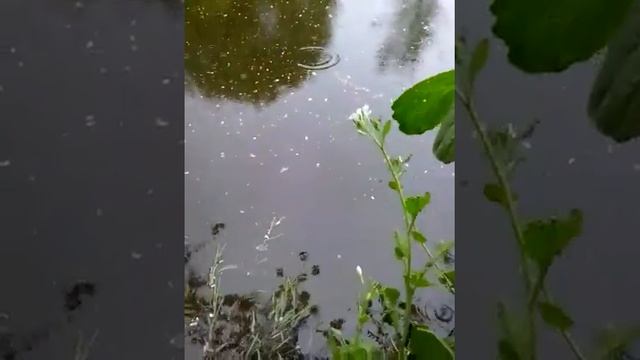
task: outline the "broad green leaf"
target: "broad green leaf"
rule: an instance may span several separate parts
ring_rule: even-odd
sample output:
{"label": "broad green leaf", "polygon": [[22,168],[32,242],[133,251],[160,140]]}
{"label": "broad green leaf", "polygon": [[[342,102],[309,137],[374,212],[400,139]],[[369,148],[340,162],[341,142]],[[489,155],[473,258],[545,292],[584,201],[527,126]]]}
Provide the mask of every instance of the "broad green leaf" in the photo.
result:
{"label": "broad green leaf", "polygon": [[636,1],[634,7],[620,30],[608,45],[606,56],[593,86],[589,101],[588,112],[599,131],[618,142],[625,142],[640,135],[640,84],[637,80],[640,76],[640,2]]}
{"label": "broad green leaf", "polygon": [[538,305],[541,316],[547,325],[559,330],[562,331],[569,329],[573,324],[573,320],[558,306],[548,302],[540,302]]}
{"label": "broad green leaf", "polygon": [[478,74],[482,69],[485,65],[489,54],[489,41],[485,38],[480,41],[475,48],[470,61],[469,65],[468,74],[470,87],[473,87],[475,81]]}
{"label": "broad green leaf", "polygon": [[433,145],[432,151],[438,160],[446,164],[448,164],[455,161],[455,121],[454,110],[452,109],[451,113],[442,121]]}
{"label": "broad green leaf", "polygon": [[418,230],[414,230],[413,232],[412,230],[412,237],[415,238],[413,239],[419,243],[424,244],[428,241],[427,240],[426,237],[419,231]]}
{"label": "broad green leaf", "polygon": [[415,135],[424,133],[426,131],[431,130],[443,122],[448,115],[452,112],[454,107],[455,75],[454,70],[449,70],[429,78],[418,83],[406,91],[397,98],[392,105],[393,114],[392,116],[399,124],[399,130],[408,135]]}
{"label": "broad green leaf", "polygon": [[524,250],[526,255],[537,263],[541,269],[548,268],[551,264],[554,257],[560,255],[570,242],[581,233],[582,221],[582,215],[581,211],[573,209],[566,219],[537,220],[529,223],[524,230]]}
{"label": "broad green leaf", "polygon": [[412,219],[415,219],[424,208],[429,204],[430,200],[430,192],[426,192],[421,196],[415,196],[407,198],[405,202],[405,208],[406,212],[410,215]]}
{"label": "broad green leaf", "polygon": [[622,22],[633,0],[561,0],[549,1],[527,0],[495,0],[491,6],[491,10],[496,19],[493,29],[495,35],[505,41],[509,49],[508,55],[510,62],[525,72],[535,73],[546,72],[561,72],[574,63],[587,60],[597,51],[605,46],[610,37]]}
{"label": "broad green leaf", "polygon": [[410,335],[410,341],[409,346],[411,354],[417,360],[453,360],[455,357],[453,351],[445,341],[441,339],[425,326],[416,325],[412,327]]}

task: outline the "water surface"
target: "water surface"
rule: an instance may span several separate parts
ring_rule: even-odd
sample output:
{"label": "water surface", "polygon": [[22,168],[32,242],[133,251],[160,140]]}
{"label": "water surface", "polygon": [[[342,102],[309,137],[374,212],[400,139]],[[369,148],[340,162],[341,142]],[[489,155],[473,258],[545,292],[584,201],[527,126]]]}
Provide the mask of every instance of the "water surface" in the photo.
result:
{"label": "water surface", "polygon": [[[368,276],[397,285],[400,268],[393,256],[391,233],[402,225],[398,201],[386,185],[388,180],[380,155],[370,141],[356,133],[348,116],[357,108],[367,103],[379,117],[390,118],[390,102],[415,82],[454,66],[454,0],[257,1],[189,1],[186,7],[186,98],[186,230],[189,243],[202,243],[211,239],[211,225],[220,222],[227,224],[218,240],[226,244],[225,262],[239,267],[224,273],[222,286],[227,291],[270,290],[275,280],[275,268],[282,266],[291,276],[301,269],[296,253],[308,250],[311,263],[320,265],[321,274],[305,284],[320,307],[323,319],[347,316],[359,289],[355,265],[360,265]],[[417,137],[399,136],[396,129],[390,137],[389,149],[396,154],[414,153],[406,179],[408,192],[431,191],[433,201],[420,225],[431,240],[454,239],[454,166],[442,166],[430,153],[434,134]],[[308,70],[298,65],[323,63],[331,56],[340,56],[336,65],[322,70]],[[271,235],[283,234],[264,246],[263,239],[273,218],[285,217]],[[213,250],[198,253],[195,265],[205,269]],[[308,46],[323,47],[327,52],[300,51]]]}

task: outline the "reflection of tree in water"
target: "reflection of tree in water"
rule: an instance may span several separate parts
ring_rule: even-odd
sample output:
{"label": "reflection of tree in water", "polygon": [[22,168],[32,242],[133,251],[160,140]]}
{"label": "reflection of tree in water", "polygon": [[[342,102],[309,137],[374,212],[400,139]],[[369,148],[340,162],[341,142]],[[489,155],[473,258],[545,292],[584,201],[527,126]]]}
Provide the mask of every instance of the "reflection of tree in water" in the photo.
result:
{"label": "reflection of tree in water", "polygon": [[396,12],[394,21],[392,25],[390,34],[387,37],[378,53],[378,61],[380,69],[385,69],[390,65],[401,66],[417,61],[421,49],[430,36],[431,32],[429,26],[429,22],[433,16],[437,5],[436,0],[400,0],[402,5],[400,9]]}
{"label": "reflection of tree in water", "polygon": [[308,71],[299,67],[297,63],[314,63],[321,62],[322,53],[298,50],[303,46],[325,46],[330,38],[330,13],[335,0],[188,0],[185,3],[185,66],[187,81],[198,88],[202,94],[208,97],[214,96],[257,103],[274,101],[285,88],[298,86],[308,77]]}

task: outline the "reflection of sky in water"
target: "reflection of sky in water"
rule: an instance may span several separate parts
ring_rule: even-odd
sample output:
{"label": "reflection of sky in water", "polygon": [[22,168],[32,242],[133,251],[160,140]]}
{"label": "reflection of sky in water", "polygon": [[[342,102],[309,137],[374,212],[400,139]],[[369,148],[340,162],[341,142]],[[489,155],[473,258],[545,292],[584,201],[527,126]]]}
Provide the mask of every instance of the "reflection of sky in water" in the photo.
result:
{"label": "reflection of sky in water", "polygon": [[[225,273],[222,286],[229,291],[269,290],[275,277],[275,267],[284,266],[287,273],[294,274],[300,269],[296,254],[304,249],[310,253],[310,264],[320,264],[321,275],[306,284],[325,316],[348,316],[347,309],[353,305],[357,289],[356,263],[361,265],[366,274],[384,282],[397,283],[399,267],[392,254],[391,234],[401,223],[398,201],[387,187],[387,175],[379,154],[370,142],[356,133],[347,117],[358,107],[368,103],[375,114],[390,118],[390,101],[412,84],[428,76],[454,67],[454,0],[442,0],[436,5],[429,25],[431,33],[419,52],[418,61],[403,66],[387,67],[383,73],[379,67],[380,51],[388,37],[396,35],[392,26],[401,22],[396,18],[403,1],[338,1],[324,13],[328,16],[326,46],[329,52],[340,54],[341,61],[330,69],[312,72],[295,70],[305,81],[295,82],[295,87],[281,88],[277,98],[270,102],[242,103],[228,92],[212,90],[205,85],[205,95],[191,85],[186,96],[186,227],[189,241],[197,243],[210,239],[210,224],[223,221],[227,225],[219,240],[227,243],[225,262],[240,266]],[[390,137],[389,149],[396,154],[414,153],[406,179],[409,194],[427,190],[433,193],[432,203],[420,225],[431,240],[454,238],[453,166],[443,166],[431,156],[432,133],[422,137],[403,137],[394,132]],[[269,242],[268,251],[258,251],[272,218],[285,217],[275,232],[284,234]],[[318,45],[313,40],[303,39],[298,46]],[[196,255],[205,265],[209,252]],[[228,74],[224,77],[235,76],[242,82],[241,73]]]}

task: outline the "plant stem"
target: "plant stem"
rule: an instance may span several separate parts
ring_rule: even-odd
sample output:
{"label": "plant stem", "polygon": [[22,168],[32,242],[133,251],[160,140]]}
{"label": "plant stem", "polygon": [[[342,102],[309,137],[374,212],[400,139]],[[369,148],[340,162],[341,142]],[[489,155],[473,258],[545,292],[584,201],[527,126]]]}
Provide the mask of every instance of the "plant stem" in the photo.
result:
{"label": "plant stem", "polygon": [[410,283],[410,278],[412,266],[412,258],[411,231],[414,225],[414,221],[410,220],[406,211],[406,200],[400,180],[400,176],[394,170],[391,160],[382,143],[374,139],[383,156],[388,169],[396,185],[398,194],[400,201],[405,225],[407,246],[407,255],[404,264],[404,281],[406,300],[405,298],[404,320],[399,349],[401,359],[406,359],[406,344],[409,337],[411,313],[413,305],[413,289]]}
{"label": "plant stem", "polygon": [[[524,280],[526,292],[530,294],[532,285],[527,264],[527,260],[524,251],[524,238],[520,223],[517,214],[515,203],[507,177],[498,161],[488,135],[482,126],[475,108],[473,101],[456,89],[456,94],[466,109],[473,124],[479,136],[485,152],[490,162],[493,171],[502,190],[505,201],[505,206],[509,215],[511,226],[518,242],[521,262],[521,269]],[[532,360],[536,358],[536,349],[535,314],[530,308],[528,314],[528,322],[531,339],[531,354]]]}
{"label": "plant stem", "polygon": [[[579,347],[572,337],[568,330],[560,330],[561,335],[573,353],[577,360],[586,360],[586,358],[581,352]],[[544,285],[542,285],[540,291],[544,299],[549,302],[551,301],[550,297]]]}

